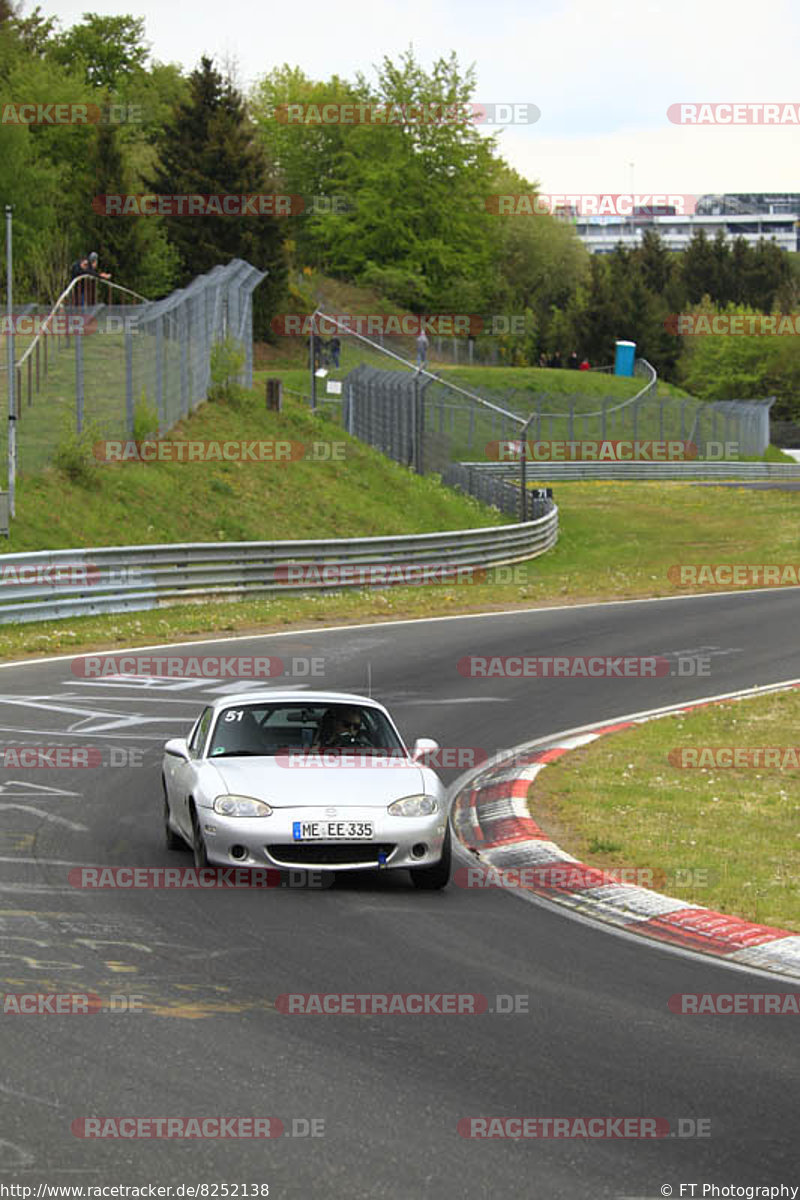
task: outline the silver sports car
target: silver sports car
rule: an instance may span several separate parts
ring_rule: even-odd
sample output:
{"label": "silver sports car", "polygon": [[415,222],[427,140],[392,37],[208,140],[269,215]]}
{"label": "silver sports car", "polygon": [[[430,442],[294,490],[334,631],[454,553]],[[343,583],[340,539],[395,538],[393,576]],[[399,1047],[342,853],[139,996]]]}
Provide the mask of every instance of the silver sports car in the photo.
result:
{"label": "silver sports car", "polygon": [[420,759],[439,747],[432,739],[418,739],[409,753],[385,707],[369,698],[342,693],[269,690],[223,697],[203,709],[187,738],[167,741],[162,770],[166,840],[169,849],[191,846],[197,868],[219,866],[297,868],[323,872],[406,867],[418,888],[439,889],[448,883],[451,861],[451,842],[443,783]]}

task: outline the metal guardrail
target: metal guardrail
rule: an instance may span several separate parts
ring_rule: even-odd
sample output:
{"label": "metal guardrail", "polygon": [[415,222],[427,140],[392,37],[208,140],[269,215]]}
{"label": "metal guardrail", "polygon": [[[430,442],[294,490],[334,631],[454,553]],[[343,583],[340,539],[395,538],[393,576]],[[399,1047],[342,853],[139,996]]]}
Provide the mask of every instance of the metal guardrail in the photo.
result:
{"label": "metal guardrail", "polygon": [[545,515],[527,523],[439,533],[327,540],[127,546],[0,555],[0,624],[152,609],[160,605],[210,596],[240,598],[263,592],[337,591],[368,586],[362,580],[339,577],[294,581],[287,567],[338,567],[343,570],[371,566],[418,568],[500,566],[538,556],[554,546],[558,536],[558,509],[554,504]]}
{"label": "metal guardrail", "polygon": [[[528,460],[526,465],[528,481],[556,483],[571,481],[623,481],[627,480],[662,481],[680,481],[723,480],[749,482],[775,480],[800,481],[800,463],[726,462],[693,461],[687,462],[648,462],[644,461],[620,462],[540,462]],[[519,478],[519,463],[511,461],[504,463],[465,463],[461,465],[492,478],[515,480]]]}

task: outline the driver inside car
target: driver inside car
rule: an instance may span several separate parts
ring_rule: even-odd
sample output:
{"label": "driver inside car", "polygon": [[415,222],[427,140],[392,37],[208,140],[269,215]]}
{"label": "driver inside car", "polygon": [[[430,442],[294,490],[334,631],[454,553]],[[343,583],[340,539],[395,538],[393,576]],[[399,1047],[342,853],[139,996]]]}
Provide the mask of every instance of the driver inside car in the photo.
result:
{"label": "driver inside car", "polygon": [[361,712],[357,709],[347,708],[328,709],[320,723],[314,744],[318,748],[355,747],[369,747],[373,745],[372,738],[364,725]]}

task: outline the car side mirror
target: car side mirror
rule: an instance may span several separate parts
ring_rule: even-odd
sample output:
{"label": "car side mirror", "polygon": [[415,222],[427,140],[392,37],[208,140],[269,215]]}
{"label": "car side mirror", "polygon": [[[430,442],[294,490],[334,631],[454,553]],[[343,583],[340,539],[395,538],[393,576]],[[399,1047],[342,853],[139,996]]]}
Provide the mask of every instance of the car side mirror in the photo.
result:
{"label": "car side mirror", "polygon": [[181,759],[185,761],[189,761],[190,757],[186,740],[182,738],[175,738],[167,741],[164,747],[164,753]]}
{"label": "car side mirror", "polygon": [[415,741],[412,753],[412,760],[416,762],[422,757],[427,754],[435,752],[439,749],[439,743],[432,739],[428,738],[419,738]]}

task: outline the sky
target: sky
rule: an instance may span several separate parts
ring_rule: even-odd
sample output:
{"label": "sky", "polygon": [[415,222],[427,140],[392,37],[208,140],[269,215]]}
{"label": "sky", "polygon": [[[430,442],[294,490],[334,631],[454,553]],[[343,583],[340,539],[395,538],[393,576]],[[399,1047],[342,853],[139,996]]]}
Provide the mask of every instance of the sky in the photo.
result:
{"label": "sky", "polygon": [[[386,56],[395,60],[410,46],[424,67],[455,50],[461,67],[476,66],[478,103],[533,103],[542,113],[536,124],[503,126],[499,136],[498,150],[512,166],[547,193],[695,195],[718,192],[800,192],[800,125],[673,124],[666,115],[671,104],[776,102],[800,112],[797,59],[800,42],[800,7],[789,0],[771,0],[765,10],[750,0],[609,0],[604,5],[584,0],[402,0],[353,0],[337,5],[327,0],[306,0],[286,6],[238,0],[39,0],[43,12],[70,27],[87,11],[143,17],[153,58],[193,69],[203,54],[234,62],[243,91],[274,67],[288,62],[314,79],[353,78],[358,71],[374,79],[373,66]],[[26,0],[22,12],[30,13],[34,0]]]}

